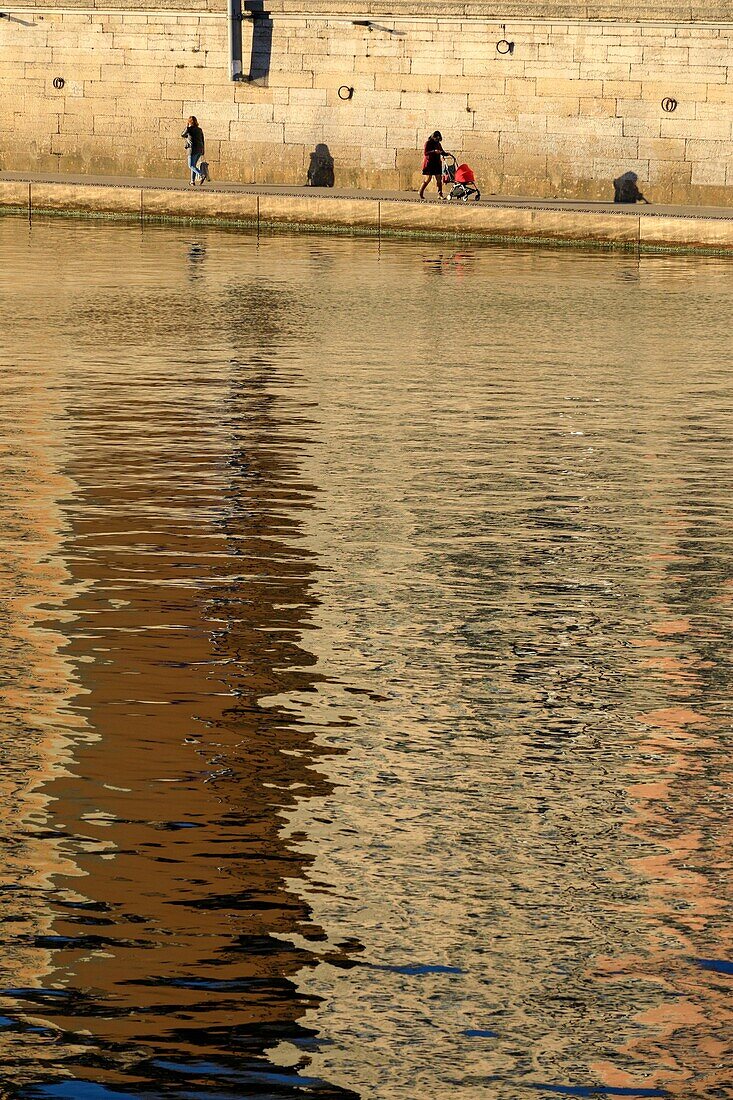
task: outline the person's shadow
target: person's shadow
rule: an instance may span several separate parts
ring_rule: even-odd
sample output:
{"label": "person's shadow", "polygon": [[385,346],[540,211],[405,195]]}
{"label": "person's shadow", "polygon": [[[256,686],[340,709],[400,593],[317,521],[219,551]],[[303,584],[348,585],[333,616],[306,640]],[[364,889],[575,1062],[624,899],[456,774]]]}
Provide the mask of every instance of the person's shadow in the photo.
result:
{"label": "person's shadow", "polygon": [[327,145],[319,142],[310,156],[310,161],[307,173],[307,184],[313,187],[333,187],[335,180],[335,171],[334,160]]}
{"label": "person's shadow", "polygon": [[638,186],[638,175],[632,171],[628,171],[613,180],[614,192],[614,204],[633,204],[639,202],[648,203],[649,200],[642,194]]}

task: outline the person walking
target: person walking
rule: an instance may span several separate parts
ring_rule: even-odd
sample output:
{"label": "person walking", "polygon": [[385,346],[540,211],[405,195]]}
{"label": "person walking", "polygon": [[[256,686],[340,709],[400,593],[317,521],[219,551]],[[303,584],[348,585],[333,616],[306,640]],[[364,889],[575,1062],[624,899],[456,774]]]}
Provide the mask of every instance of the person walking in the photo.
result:
{"label": "person walking", "polygon": [[186,148],[188,152],[188,166],[191,173],[190,186],[195,186],[197,178],[202,186],[206,179],[206,174],[198,165],[199,160],[204,157],[205,149],[204,133],[195,116],[190,116],[186,128],[181,135],[186,141]]}
{"label": "person walking", "polygon": [[420,200],[424,200],[424,194],[431,178],[435,178],[437,186],[439,197],[444,198],[442,187],[442,175],[443,171],[442,158],[445,152],[442,146],[442,134],[437,130],[425,141],[422,171],[424,181],[419,193]]}

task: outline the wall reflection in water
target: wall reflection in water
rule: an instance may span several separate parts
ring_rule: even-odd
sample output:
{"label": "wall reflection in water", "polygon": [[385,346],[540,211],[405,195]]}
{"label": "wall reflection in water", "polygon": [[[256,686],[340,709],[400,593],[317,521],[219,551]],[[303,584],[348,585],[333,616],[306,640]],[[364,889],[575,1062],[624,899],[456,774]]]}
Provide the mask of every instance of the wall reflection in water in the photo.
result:
{"label": "wall reflection in water", "polygon": [[728,361],[729,267],[717,260],[549,253],[317,238],[257,240],[228,232],[76,224],[3,222],[0,284],[15,326],[0,354],[4,479],[0,674],[4,681],[2,886],[5,944],[0,991],[0,1083],[23,1097],[354,1097],[411,1100],[625,1095],[730,1098],[729,1063],[730,677],[732,407]]}
{"label": "wall reflection in water", "polygon": [[[314,766],[323,755],[292,698],[310,692],[317,677],[304,639],[314,604],[311,579],[318,560],[302,543],[300,514],[314,505],[316,490],[300,476],[298,451],[309,423],[284,420],[278,406],[279,369],[273,354],[289,312],[286,296],[260,288],[225,293],[219,313],[198,323],[180,298],[181,331],[207,330],[231,349],[215,372],[183,364],[130,357],[120,375],[89,369],[83,389],[66,379],[75,399],[62,424],[69,449],[60,486],[71,485],[61,538],[42,550],[65,564],[73,591],[64,604],[69,629],[56,663],[76,669],[77,739],[68,769],[42,787],[65,866],[55,870],[48,911],[32,944],[50,953],[41,986],[32,971],[25,982],[9,981],[27,1022],[40,1017],[54,1042],[51,1054],[31,1049],[22,1076],[64,1076],[155,1091],[216,1085],[246,1095],[288,1095],[305,1083],[320,1096],[351,1095],[303,1073],[314,1033],[300,1021],[314,999],[298,992],[297,973],[312,961],[307,942],[326,938],[291,884],[302,878],[307,860],[282,838],[284,815],[298,799],[327,794],[332,789]],[[128,328],[138,351],[154,346],[168,320],[133,286],[107,315],[96,300],[80,304],[90,348],[104,345],[111,361],[121,329]],[[275,1066],[263,1052],[285,1040],[300,1056]],[[36,509],[43,492],[36,480],[25,489]],[[37,676],[41,653],[24,659]],[[73,1082],[62,1095],[77,1096]]]}

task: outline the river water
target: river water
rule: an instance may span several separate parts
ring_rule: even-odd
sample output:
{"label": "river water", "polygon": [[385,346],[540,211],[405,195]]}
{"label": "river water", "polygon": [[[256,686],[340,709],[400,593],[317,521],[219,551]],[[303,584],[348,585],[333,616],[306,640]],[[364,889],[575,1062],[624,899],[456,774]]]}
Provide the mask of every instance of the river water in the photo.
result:
{"label": "river water", "polygon": [[5,338],[0,346],[2,481],[0,540],[1,813],[0,1096],[32,1098],[320,1098],[548,1100],[558,1096],[731,1097],[731,690],[733,376],[730,357],[731,261],[282,236],[264,239],[219,230],[0,220]]}

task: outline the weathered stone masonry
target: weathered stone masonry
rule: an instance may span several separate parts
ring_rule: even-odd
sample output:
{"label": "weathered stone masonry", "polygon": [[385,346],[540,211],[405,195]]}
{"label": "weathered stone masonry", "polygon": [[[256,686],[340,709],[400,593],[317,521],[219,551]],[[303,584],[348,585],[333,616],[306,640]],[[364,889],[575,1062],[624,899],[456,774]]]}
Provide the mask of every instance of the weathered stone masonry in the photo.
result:
{"label": "weathered stone masonry", "polygon": [[[217,178],[255,182],[304,183],[310,155],[319,142],[330,147],[339,186],[415,187],[419,181],[421,144],[428,132],[439,127],[448,146],[472,164],[486,193],[608,199],[611,179],[626,169],[635,171],[656,201],[727,204],[733,195],[733,9],[675,4],[649,8],[636,20],[612,4],[437,4],[425,3],[280,0],[266,5],[268,20],[248,14],[243,24],[245,74],[251,65],[255,81],[229,81],[225,0],[178,0],[148,8],[133,0],[124,5],[44,2],[10,9],[0,23],[0,168],[173,177],[184,173],[181,129],[188,114],[198,115],[206,131],[208,159]],[[354,88],[351,99],[339,99],[339,87]],[[662,108],[665,97],[678,101],[673,113]],[[513,43],[512,52],[498,52],[500,39]]]}

